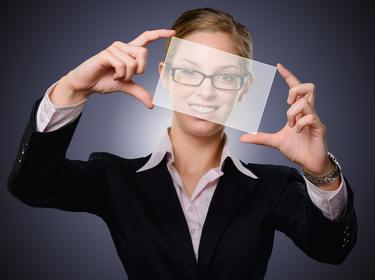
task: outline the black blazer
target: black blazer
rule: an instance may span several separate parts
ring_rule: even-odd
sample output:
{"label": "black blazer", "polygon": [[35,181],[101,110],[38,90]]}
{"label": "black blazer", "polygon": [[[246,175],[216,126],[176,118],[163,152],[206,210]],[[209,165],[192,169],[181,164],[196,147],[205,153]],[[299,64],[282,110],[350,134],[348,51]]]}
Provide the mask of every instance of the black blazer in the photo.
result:
{"label": "black blazer", "polygon": [[82,113],[76,120],[55,131],[42,133],[36,131],[36,114],[40,98],[34,104],[28,124],[23,134],[15,162],[8,180],[8,189],[18,199],[30,206],[54,208],[70,211],[89,212],[103,219],[109,229],[119,256],[130,279],[171,279],[175,280],[194,279],[263,279],[272,250],[275,230],[279,230],[289,236],[302,251],[319,262],[334,264],[342,263],[356,243],[357,233],[356,215],[353,206],[353,192],[345,176],[348,192],[348,206],[340,221],[333,222],[326,218],[309,198],[304,179],[296,169],[281,165],[242,163],[257,175],[258,179],[251,178],[239,172],[229,157],[225,160],[223,170],[224,174],[220,179],[210,204],[200,242],[198,262],[196,261],[187,224],[164,159],[158,166],[142,172],[134,173],[150,159],[151,154],[141,158],[127,159],[108,153],[92,153],[87,161],[66,159],[65,154]]}

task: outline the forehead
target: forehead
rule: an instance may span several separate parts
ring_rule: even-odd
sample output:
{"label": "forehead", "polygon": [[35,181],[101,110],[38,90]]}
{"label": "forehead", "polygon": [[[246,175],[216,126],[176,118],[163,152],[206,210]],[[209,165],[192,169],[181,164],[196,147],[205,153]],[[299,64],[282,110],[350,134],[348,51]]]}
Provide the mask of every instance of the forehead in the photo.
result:
{"label": "forehead", "polygon": [[197,44],[204,45],[208,47],[237,55],[239,55],[238,54],[233,44],[233,40],[231,36],[229,34],[222,32],[215,32],[202,31],[198,32],[195,32],[187,35],[182,38],[185,40],[190,41]]}
{"label": "forehead", "polygon": [[227,34],[220,32],[197,32],[185,37],[181,39],[174,37],[171,41],[170,49],[172,49],[173,54],[170,54],[170,62],[174,63],[190,63],[201,67],[199,68],[213,69],[229,65],[238,65],[242,59],[237,54],[231,42],[230,38]]}

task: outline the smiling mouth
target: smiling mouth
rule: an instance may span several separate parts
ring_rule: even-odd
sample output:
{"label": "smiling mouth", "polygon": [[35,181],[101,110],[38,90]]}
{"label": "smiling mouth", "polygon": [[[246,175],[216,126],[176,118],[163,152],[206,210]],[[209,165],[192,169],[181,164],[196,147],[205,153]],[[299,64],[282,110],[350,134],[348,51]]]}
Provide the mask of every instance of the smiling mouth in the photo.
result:
{"label": "smiling mouth", "polygon": [[220,107],[218,106],[205,106],[197,104],[189,104],[189,107],[194,111],[201,114],[207,114],[217,110]]}

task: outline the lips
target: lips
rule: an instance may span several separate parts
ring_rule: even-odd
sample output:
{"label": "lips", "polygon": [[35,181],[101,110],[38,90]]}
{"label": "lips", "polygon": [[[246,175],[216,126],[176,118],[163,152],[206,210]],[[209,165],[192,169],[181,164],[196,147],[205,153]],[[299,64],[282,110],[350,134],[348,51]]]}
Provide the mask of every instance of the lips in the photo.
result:
{"label": "lips", "polygon": [[220,107],[218,106],[209,106],[198,104],[189,104],[189,107],[195,112],[201,114],[207,114],[211,113],[215,111]]}

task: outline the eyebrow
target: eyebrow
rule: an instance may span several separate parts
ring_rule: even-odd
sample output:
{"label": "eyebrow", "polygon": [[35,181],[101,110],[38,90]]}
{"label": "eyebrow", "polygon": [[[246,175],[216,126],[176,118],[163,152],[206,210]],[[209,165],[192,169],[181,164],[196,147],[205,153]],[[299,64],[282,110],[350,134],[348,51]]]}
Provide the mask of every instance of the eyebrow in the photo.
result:
{"label": "eyebrow", "polygon": [[[239,70],[239,68],[235,65],[224,65],[226,66],[222,66],[217,69],[230,68],[236,68],[234,69]],[[186,61],[193,64],[197,66],[201,66],[198,63],[188,59],[183,59],[178,62]]]}

